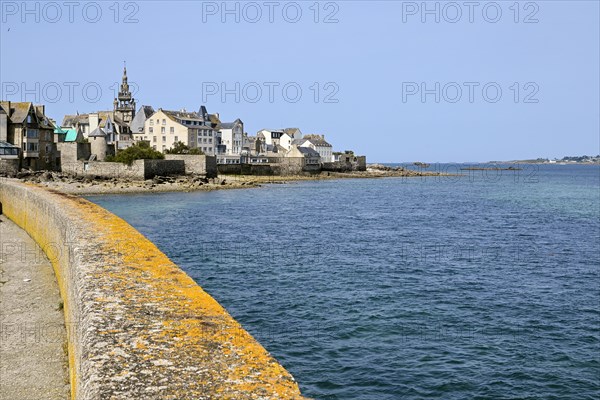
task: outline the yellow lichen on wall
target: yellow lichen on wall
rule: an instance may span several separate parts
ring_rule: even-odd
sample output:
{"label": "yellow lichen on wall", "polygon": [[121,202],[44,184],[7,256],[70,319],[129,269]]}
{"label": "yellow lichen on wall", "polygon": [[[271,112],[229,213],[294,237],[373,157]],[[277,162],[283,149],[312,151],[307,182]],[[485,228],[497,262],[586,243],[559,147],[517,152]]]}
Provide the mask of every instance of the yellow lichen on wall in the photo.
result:
{"label": "yellow lichen on wall", "polygon": [[[65,318],[68,322],[74,314],[85,318],[81,327],[86,333],[85,344],[80,337],[69,337],[69,357],[73,398],[80,398],[77,390],[83,387],[87,393],[102,393],[103,398],[138,398],[148,390],[153,390],[151,398],[177,399],[202,397],[242,399],[246,398],[285,399],[302,398],[297,384],[289,373],[216,301],[170,260],[152,243],[123,220],[100,207],[83,199],[30,186],[22,193],[36,193],[35,199],[6,199],[0,186],[0,196],[5,214],[28,232],[42,247],[59,237],[58,224],[47,223],[49,210],[39,210],[39,198],[53,204],[55,210],[64,210],[62,216],[69,226],[75,221],[81,229],[75,241],[78,246],[85,244],[90,248],[81,255],[81,264],[74,271],[73,262],[65,257],[52,260],[65,306]],[[81,293],[84,286],[94,293]],[[72,298],[74,292],[86,299]],[[79,359],[84,351],[87,359]],[[91,375],[94,381],[88,384]]]}

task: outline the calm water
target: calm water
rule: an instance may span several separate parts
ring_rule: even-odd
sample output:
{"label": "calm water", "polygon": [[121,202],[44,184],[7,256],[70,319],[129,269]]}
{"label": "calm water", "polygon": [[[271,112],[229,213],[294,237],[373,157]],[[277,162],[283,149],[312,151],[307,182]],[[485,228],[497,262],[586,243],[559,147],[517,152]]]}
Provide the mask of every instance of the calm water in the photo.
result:
{"label": "calm water", "polygon": [[93,201],[120,215],[148,237],[211,294],[296,377],[305,395],[321,399],[362,399],[481,398],[597,399],[600,395],[600,171],[598,166],[566,166],[546,165],[515,172],[474,172],[463,178],[348,180],[273,185],[258,189],[192,193],[89,197]]}

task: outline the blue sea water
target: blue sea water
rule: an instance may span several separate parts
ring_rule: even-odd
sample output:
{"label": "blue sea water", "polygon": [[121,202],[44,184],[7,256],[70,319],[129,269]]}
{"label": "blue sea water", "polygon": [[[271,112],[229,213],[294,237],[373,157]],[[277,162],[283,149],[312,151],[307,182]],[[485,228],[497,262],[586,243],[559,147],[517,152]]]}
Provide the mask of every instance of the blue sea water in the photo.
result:
{"label": "blue sea water", "polygon": [[[319,399],[599,399],[600,391],[600,167],[580,165],[525,165],[521,171],[463,171],[465,177],[361,179],[299,182],[253,189],[187,193],[89,196],[91,200],[120,215],[150,239],[216,299],[294,375],[305,395]],[[457,166],[434,166],[429,168],[457,172]]]}

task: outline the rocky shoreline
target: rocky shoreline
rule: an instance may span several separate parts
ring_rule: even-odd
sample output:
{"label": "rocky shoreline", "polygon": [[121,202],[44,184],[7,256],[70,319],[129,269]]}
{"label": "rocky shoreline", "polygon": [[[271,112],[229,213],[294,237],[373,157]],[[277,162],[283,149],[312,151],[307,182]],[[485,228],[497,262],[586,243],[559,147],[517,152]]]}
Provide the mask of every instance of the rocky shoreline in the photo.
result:
{"label": "rocky shoreline", "polygon": [[100,176],[75,176],[59,172],[24,170],[8,178],[36,184],[65,193],[83,195],[104,194],[177,192],[204,191],[245,188],[256,188],[268,184],[281,184],[296,181],[341,179],[401,177],[445,176],[446,174],[435,172],[426,172],[416,171],[400,167],[390,167],[379,164],[372,164],[367,166],[367,171],[341,172],[324,172],[315,175],[297,176],[256,176],[234,175],[222,175],[216,178],[207,178],[196,175],[174,176],[157,176],[152,179],[143,181],[136,181],[124,178],[104,178]]}

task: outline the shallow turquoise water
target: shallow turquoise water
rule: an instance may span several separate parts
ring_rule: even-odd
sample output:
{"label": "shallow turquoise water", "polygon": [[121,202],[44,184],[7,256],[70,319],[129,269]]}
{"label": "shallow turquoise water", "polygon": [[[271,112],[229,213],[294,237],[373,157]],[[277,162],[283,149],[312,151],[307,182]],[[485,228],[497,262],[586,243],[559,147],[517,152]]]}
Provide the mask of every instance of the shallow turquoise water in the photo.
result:
{"label": "shallow turquoise water", "polygon": [[482,398],[596,399],[600,392],[600,169],[596,166],[528,166],[522,171],[473,171],[461,178],[395,178],[292,183],[245,190],[169,194],[90,196],[93,201],[118,214],[146,235],[208,291],[296,377],[305,395],[321,399]]}

